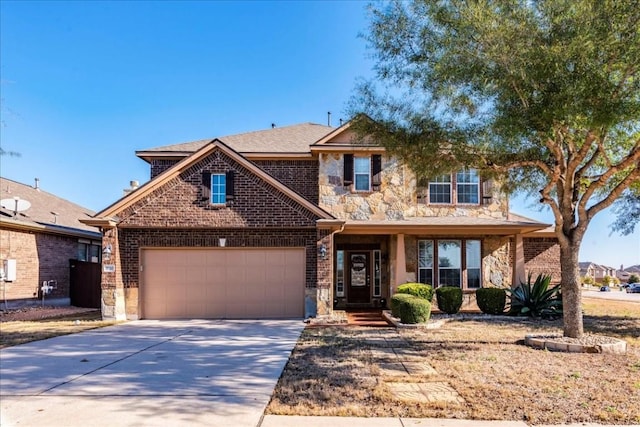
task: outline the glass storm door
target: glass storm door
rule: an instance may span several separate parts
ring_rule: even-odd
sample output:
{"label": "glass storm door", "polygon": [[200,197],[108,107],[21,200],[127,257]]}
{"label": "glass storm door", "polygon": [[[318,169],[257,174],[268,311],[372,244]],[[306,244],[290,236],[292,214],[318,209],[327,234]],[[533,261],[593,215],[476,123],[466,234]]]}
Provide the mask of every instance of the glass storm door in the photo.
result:
{"label": "glass storm door", "polygon": [[349,282],[348,289],[348,303],[368,303],[371,301],[370,282],[370,252],[349,252],[348,259],[348,274],[347,274]]}

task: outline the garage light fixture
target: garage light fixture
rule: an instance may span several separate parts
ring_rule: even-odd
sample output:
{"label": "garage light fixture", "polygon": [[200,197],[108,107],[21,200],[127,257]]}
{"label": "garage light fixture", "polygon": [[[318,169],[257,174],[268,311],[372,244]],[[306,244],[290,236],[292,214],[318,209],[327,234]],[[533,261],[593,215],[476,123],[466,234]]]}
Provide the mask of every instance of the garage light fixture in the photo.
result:
{"label": "garage light fixture", "polygon": [[102,254],[103,252],[103,260],[108,261],[110,260],[112,252],[112,247],[110,243],[108,243],[104,248]]}
{"label": "garage light fixture", "polygon": [[225,247],[226,245],[226,238],[219,238],[219,246],[221,247]]}

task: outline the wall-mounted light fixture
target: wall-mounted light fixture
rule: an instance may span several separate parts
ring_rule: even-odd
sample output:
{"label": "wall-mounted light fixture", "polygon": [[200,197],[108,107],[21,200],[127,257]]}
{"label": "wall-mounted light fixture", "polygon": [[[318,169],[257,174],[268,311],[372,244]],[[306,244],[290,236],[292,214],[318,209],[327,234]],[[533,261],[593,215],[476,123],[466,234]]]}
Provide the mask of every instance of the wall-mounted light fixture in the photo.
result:
{"label": "wall-mounted light fixture", "polygon": [[107,243],[102,252],[103,258],[103,260],[108,261],[110,260],[112,253],[112,247],[110,243]]}
{"label": "wall-mounted light fixture", "polygon": [[226,245],[226,238],[219,238],[219,246],[221,247],[225,247]]}
{"label": "wall-mounted light fixture", "polygon": [[325,244],[322,244],[319,249],[319,254],[322,259],[325,259],[327,255],[327,248]]}

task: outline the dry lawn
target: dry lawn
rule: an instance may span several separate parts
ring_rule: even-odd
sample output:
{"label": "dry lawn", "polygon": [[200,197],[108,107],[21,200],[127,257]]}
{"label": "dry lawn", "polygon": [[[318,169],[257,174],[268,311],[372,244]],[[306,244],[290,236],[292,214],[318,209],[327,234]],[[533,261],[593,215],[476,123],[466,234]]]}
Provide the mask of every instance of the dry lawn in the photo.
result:
{"label": "dry lawn", "polygon": [[[585,328],[588,332],[624,338],[628,344],[627,355],[559,353],[533,349],[520,344],[527,333],[561,333],[561,321],[552,322],[512,318],[493,320],[452,320],[439,329],[397,332],[394,328],[337,327],[306,328],[288,363],[267,409],[267,413],[305,415],[435,417],[478,419],[524,420],[534,424],[547,424],[587,422],[617,424],[640,424],[640,304],[598,300],[585,300]],[[398,377],[390,377],[380,368],[391,360],[384,357],[385,348],[394,348],[406,353],[408,358],[429,363],[438,372],[434,376],[407,375],[400,380],[404,382],[447,382],[463,397],[466,403],[419,403],[403,401],[390,393],[385,382],[398,381]]]}
{"label": "dry lawn", "polygon": [[44,309],[33,309],[4,313],[0,319],[0,349],[25,343],[50,338],[57,336],[70,334],[114,324],[114,321],[103,321],[99,310],[73,310],[57,308],[46,308]]}

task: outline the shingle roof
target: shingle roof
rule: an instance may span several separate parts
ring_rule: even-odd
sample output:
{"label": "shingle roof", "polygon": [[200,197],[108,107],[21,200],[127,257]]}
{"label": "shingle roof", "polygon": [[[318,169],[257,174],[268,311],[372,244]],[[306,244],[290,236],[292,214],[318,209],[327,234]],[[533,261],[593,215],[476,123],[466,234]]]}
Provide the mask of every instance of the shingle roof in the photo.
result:
{"label": "shingle roof", "polygon": [[[239,153],[306,153],[310,152],[309,146],[320,139],[335,128],[328,126],[311,123],[305,123],[294,125],[274,128],[220,137],[217,138]],[[141,158],[143,154],[165,153],[189,153],[197,151],[214,138],[201,140],[140,150],[136,152]]]}
{"label": "shingle roof", "polygon": [[0,178],[0,199],[13,199],[17,197],[30,203],[30,207],[14,216],[14,206],[0,206],[0,221],[3,225],[13,224],[40,228],[44,226],[52,231],[65,234],[89,233],[100,239],[100,233],[93,227],[83,224],[78,220],[91,218],[94,212],[88,209],[44,191],[6,178]]}

